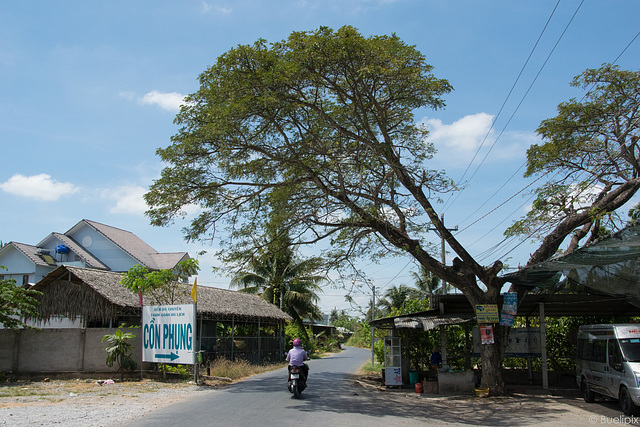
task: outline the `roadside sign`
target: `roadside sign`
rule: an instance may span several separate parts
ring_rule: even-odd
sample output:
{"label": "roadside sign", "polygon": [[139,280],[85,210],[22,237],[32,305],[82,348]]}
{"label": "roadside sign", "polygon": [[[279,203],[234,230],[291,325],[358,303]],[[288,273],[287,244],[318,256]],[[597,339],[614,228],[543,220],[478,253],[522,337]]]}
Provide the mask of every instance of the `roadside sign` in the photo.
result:
{"label": "roadside sign", "polygon": [[476,315],[478,323],[499,323],[500,319],[499,318],[498,306],[494,304],[488,304],[486,305],[476,305]]}
{"label": "roadside sign", "polygon": [[143,306],[143,322],[142,341],[143,346],[142,362],[185,364],[194,364],[196,339],[195,328],[195,307],[192,303],[185,305],[173,305]]}

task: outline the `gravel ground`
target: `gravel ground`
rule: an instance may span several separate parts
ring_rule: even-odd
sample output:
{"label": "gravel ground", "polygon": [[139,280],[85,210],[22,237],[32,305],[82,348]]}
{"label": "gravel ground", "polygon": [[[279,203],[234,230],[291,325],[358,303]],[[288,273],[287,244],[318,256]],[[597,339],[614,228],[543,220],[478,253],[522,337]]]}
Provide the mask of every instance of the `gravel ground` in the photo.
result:
{"label": "gravel ground", "polygon": [[160,383],[152,381],[115,383],[101,385],[95,380],[52,380],[48,382],[21,382],[0,385],[0,426],[45,426],[58,424],[64,426],[116,426],[128,421],[137,419],[152,411],[194,396],[214,392],[216,387],[197,386],[192,383]]}

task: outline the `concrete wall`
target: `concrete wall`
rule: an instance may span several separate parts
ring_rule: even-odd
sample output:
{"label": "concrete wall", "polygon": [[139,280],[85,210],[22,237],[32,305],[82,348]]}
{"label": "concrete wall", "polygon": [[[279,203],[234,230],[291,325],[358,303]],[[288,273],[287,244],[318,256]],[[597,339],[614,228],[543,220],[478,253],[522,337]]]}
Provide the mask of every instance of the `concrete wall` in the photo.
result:
{"label": "concrete wall", "polygon": [[[107,367],[105,363],[107,355],[105,348],[108,344],[101,342],[103,335],[116,333],[117,328],[96,328],[94,329],[46,329],[38,330],[22,329],[17,331],[9,330],[0,330],[0,371],[20,373],[88,372],[114,372],[118,370],[116,364],[111,368]],[[133,344],[132,357],[140,367],[141,361],[141,336],[139,328],[135,329],[124,328],[122,332],[131,332],[137,336],[129,341]]]}

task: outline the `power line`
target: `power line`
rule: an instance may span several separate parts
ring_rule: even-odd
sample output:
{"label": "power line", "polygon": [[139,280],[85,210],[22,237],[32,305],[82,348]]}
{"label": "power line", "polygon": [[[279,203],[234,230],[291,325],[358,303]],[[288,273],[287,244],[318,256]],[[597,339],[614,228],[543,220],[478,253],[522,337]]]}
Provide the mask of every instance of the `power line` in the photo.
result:
{"label": "power line", "polygon": [[578,7],[565,27],[563,31],[544,61],[528,88],[506,123],[481,161],[476,168],[469,180],[470,181],[474,177],[489,155],[503,134],[523,103],[529,93],[548,62],[551,56],[552,55],[562,39],[564,35],[573,21],[584,1],[583,0]]}
{"label": "power line", "polygon": [[[504,254],[501,258],[505,257],[514,250],[521,245],[532,236],[548,224],[549,220],[545,223],[541,224],[539,228],[535,230],[526,238],[521,241],[511,249]],[[504,245],[507,240],[514,240],[505,238],[499,243],[493,247],[482,253],[480,256],[484,256],[485,258],[496,252],[499,248],[499,247]],[[615,64],[620,58],[636,40],[640,36],[640,32],[638,32],[619,54],[611,64]],[[467,228],[483,219],[491,213],[497,209],[495,209],[490,212],[479,219],[469,226],[465,227],[462,231],[466,230]],[[620,153],[614,157],[610,157],[610,160],[615,160],[615,157],[620,157],[621,155]],[[579,180],[579,175],[574,178],[573,183]],[[585,93],[582,98],[580,102],[588,95]],[[496,229],[496,225],[490,232]],[[607,159],[603,159],[601,164]],[[513,196],[507,200],[507,201],[513,198]],[[478,242],[476,240],[472,245]],[[637,118],[634,122],[638,122]],[[507,202],[505,201],[502,205],[503,205]],[[593,176],[591,179],[594,180]],[[489,199],[494,196],[492,195]],[[466,217],[465,221],[468,219]],[[489,234],[488,232],[485,236]],[[595,179],[593,182],[595,183]],[[485,202],[482,206],[484,206]],[[501,187],[498,191],[502,188]]]}
{"label": "power line", "polygon": [[[480,145],[476,151],[473,157],[467,166],[462,176],[458,181],[458,185],[460,185],[483,146],[494,127],[497,120],[500,116],[505,106],[514,90],[540,41],[548,26],[561,0],[558,0],[545,24],[528,56],[505,99],[502,104],[498,112],[492,121],[492,122]],[[451,203],[452,205],[456,201],[459,195],[462,191],[459,192]],[[449,206],[446,205],[450,202],[448,200],[443,209],[445,213]],[[448,197],[450,201],[452,196]]]}

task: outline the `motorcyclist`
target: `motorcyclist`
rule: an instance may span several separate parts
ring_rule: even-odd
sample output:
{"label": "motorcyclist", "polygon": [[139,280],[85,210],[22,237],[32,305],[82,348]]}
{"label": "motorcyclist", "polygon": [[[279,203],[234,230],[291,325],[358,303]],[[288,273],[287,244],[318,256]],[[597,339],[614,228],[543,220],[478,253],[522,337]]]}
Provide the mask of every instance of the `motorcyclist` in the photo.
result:
{"label": "motorcyclist", "polygon": [[286,360],[289,362],[289,371],[291,370],[291,366],[299,366],[303,370],[305,381],[308,377],[308,373],[309,367],[303,361],[310,360],[308,356],[306,351],[302,347],[301,340],[297,338],[293,340],[293,347],[287,354]]}

